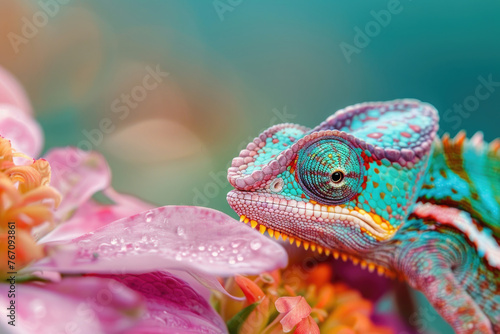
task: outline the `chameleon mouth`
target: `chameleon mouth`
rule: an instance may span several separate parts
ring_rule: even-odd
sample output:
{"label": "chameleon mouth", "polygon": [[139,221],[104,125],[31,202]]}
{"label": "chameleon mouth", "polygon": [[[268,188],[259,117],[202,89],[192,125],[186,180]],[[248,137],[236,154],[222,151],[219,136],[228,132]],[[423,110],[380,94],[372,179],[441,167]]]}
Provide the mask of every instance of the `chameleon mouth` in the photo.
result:
{"label": "chameleon mouth", "polygon": [[240,215],[250,216],[254,219],[258,219],[264,221],[261,225],[268,229],[274,225],[270,224],[265,224],[265,222],[270,220],[270,217],[275,216],[278,212],[285,216],[282,220],[294,220],[296,216],[306,218],[319,224],[332,224],[338,222],[342,222],[346,227],[348,225],[359,228],[361,232],[379,241],[389,240],[395,233],[396,229],[388,221],[377,215],[363,210],[357,207],[350,210],[347,208],[339,206],[321,205],[312,201],[307,203],[292,200],[288,200],[283,196],[275,194],[271,195],[266,193],[253,193],[236,190],[233,190],[228,193],[227,198],[229,205]]}
{"label": "chameleon mouth", "polygon": [[366,269],[370,272],[374,272],[376,271],[379,276],[383,275],[389,278],[393,279],[397,278],[396,273],[384,267],[372,262],[364,260],[352,255],[334,249],[330,249],[309,241],[303,240],[293,236],[289,236],[282,232],[269,228],[262,224],[243,215],[240,215],[240,222],[248,224],[254,229],[258,230],[261,234],[265,234],[266,230],[270,237],[274,237],[277,241],[281,237],[284,242],[288,240],[291,245],[295,243],[297,247],[301,246],[306,250],[311,250],[321,254],[328,256],[332,255],[336,259],[342,259],[345,263],[348,259],[355,265],[359,264],[362,269]]}

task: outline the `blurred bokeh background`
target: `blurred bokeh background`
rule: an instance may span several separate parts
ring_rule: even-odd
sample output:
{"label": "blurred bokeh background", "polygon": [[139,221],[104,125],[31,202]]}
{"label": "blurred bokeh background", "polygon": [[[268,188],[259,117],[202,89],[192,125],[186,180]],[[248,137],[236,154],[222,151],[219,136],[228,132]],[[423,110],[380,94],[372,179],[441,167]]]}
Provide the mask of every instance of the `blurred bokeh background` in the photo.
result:
{"label": "blurred bokeh background", "polygon": [[[500,1],[463,1],[447,2],[401,0],[352,2],[342,1],[327,2],[219,0],[214,1],[50,0],[0,0],[0,64],[18,77],[27,91],[46,136],[45,148],[73,145],[102,152],[111,163],[114,187],[160,205],[177,204],[209,206],[232,214],[224,198],[230,187],[224,176],[230,160],[262,130],[276,123],[291,122],[313,127],[338,109],[357,102],[412,97],[434,104],[441,113],[440,134],[465,129],[470,135],[480,129],[488,142],[499,136],[500,76]],[[420,304],[415,321],[421,332],[445,333],[449,330],[419,295]]]}

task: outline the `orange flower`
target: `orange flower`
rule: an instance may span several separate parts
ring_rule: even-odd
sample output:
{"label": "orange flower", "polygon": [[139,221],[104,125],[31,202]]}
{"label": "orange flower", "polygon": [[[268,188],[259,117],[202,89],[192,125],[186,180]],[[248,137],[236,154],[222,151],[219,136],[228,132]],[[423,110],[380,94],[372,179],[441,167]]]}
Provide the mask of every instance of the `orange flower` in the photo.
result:
{"label": "orange flower", "polygon": [[[242,291],[245,297],[245,301],[236,301],[221,295],[214,298],[214,305],[228,325],[231,333],[261,333],[265,334],[294,333],[298,334],[305,333],[358,334],[364,333],[379,334],[389,334],[393,332],[388,328],[375,325],[370,318],[374,307],[371,302],[362,298],[361,294],[341,283],[332,283],[332,269],[329,264],[323,263],[312,269],[303,269],[297,265],[292,265],[285,269],[259,275],[247,277],[240,276],[226,281],[226,290],[232,294],[240,296]],[[240,291],[236,291],[239,285]]]}
{"label": "orange flower", "polygon": [[[43,257],[44,253],[42,247],[36,244],[33,235],[33,229],[44,224],[53,225],[53,210],[58,204],[60,200],[59,193],[53,188],[49,186],[50,178],[50,167],[47,161],[42,159],[36,160],[26,157],[23,153],[14,152],[8,139],[0,137],[0,253],[2,257],[0,261],[0,277],[5,277],[7,272],[18,270],[35,260]],[[29,163],[17,165],[15,159]],[[15,252],[15,257],[12,252]]]}

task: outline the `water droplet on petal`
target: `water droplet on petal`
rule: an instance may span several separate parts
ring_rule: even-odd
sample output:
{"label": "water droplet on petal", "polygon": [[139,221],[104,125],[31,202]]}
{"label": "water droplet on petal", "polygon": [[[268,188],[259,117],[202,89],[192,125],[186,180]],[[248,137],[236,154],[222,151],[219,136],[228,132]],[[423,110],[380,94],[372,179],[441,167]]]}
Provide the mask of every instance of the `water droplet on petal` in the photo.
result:
{"label": "water droplet on petal", "polygon": [[198,250],[203,251],[205,250],[205,247],[204,246],[200,246],[199,245]]}
{"label": "water droplet on petal", "polygon": [[113,238],[110,242],[112,245],[116,245],[118,243],[118,239],[117,238]]}
{"label": "water droplet on petal", "polygon": [[179,236],[183,236],[185,232],[185,230],[182,226],[178,226],[176,230],[177,235]]}
{"label": "water droplet on petal", "polygon": [[217,255],[218,257],[218,252],[214,252],[216,251],[212,252],[212,256],[216,257]]}
{"label": "water droplet on petal", "polygon": [[91,242],[91,241],[87,239],[83,239],[83,240],[78,241],[78,246],[82,248],[88,248]]}
{"label": "water droplet on petal", "polygon": [[39,299],[34,299],[30,304],[30,308],[36,318],[43,318],[46,316],[47,310],[45,305],[43,301]]}
{"label": "water droplet on petal", "polygon": [[235,258],[234,257],[230,257],[228,263],[231,265],[236,263]]}
{"label": "water droplet on petal", "polygon": [[182,256],[179,254],[177,254],[175,258],[177,261],[181,261],[182,260]]}
{"label": "water droplet on petal", "polygon": [[101,243],[103,244],[99,245],[99,250],[100,252],[105,253],[112,250],[114,248],[111,244],[105,243]]}
{"label": "water droplet on petal", "polygon": [[148,223],[152,221],[154,214],[152,211],[148,211],[145,215],[146,221]]}
{"label": "water droplet on petal", "polygon": [[237,260],[240,261],[240,262],[244,260],[244,258],[241,254],[237,256]]}
{"label": "water droplet on petal", "polygon": [[250,248],[253,250],[257,250],[261,248],[262,245],[260,241],[258,240],[253,240],[250,244]]}

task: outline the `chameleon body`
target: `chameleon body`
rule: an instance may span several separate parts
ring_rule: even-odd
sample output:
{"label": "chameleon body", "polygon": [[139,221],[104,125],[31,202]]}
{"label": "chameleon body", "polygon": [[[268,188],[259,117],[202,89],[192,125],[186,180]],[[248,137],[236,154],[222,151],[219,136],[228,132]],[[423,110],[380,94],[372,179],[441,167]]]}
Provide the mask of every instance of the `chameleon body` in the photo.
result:
{"label": "chameleon body", "polygon": [[228,202],[244,222],[265,233],[320,252],[351,260],[369,270],[406,280],[411,286],[423,292],[431,303],[457,333],[500,333],[500,140],[485,144],[480,133],[467,140],[462,132],[453,139],[446,135],[437,139],[438,113],[432,106],[415,100],[363,103],[339,110],[314,129],[292,124],[282,124],[271,127],[256,138],[233,160],[228,172],[228,180],[236,188],[227,195]]}

